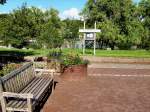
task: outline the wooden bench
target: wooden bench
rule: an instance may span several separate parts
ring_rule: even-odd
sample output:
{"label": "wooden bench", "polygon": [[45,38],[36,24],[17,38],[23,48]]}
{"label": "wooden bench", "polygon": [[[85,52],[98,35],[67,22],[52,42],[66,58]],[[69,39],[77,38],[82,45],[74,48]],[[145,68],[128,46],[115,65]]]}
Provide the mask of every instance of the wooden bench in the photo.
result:
{"label": "wooden bench", "polygon": [[38,77],[36,76],[34,66],[33,68],[33,63],[29,63],[1,78],[0,79],[0,94],[1,100],[2,112],[13,111],[34,112],[32,111],[41,103],[44,98],[48,93],[48,92],[52,91],[53,81],[53,76],[46,78],[38,76],[40,77]]}

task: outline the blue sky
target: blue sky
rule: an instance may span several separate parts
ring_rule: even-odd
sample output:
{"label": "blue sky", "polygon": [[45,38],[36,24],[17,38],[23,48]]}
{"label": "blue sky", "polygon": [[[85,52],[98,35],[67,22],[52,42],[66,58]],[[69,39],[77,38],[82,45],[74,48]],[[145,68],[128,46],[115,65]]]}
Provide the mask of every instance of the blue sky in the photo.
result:
{"label": "blue sky", "polygon": [[[60,14],[61,17],[66,16],[77,16],[77,15],[84,6],[84,4],[88,1],[86,0],[7,0],[7,3],[4,5],[0,5],[0,13],[10,12],[11,11],[16,8],[21,6],[22,4],[26,2],[28,6],[35,6],[40,8],[44,10],[44,9],[55,8],[58,10],[59,10]],[[138,2],[141,0],[134,0],[134,2]]]}
{"label": "blue sky", "polygon": [[0,5],[0,11],[2,12],[6,12],[10,11],[15,8],[19,7],[23,4],[21,3],[25,3],[25,1],[28,5],[29,6],[36,6],[42,8],[50,8],[52,7],[57,9],[61,12],[68,9],[73,8],[78,8],[80,10],[82,9],[87,0],[8,0],[6,4],[3,6],[4,5]]}

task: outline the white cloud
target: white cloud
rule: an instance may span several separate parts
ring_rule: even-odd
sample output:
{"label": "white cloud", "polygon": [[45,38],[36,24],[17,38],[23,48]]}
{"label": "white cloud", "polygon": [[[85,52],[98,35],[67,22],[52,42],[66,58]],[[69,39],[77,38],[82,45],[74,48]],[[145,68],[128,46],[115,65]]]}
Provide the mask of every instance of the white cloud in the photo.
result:
{"label": "white cloud", "polygon": [[69,18],[72,19],[79,19],[81,17],[79,15],[80,11],[76,8],[72,8],[67,10],[65,10],[61,15],[60,13],[60,18],[63,19]]}
{"label": "white cloud", "polygon": [[[41,6],[36,7],[42,11],[42,12],[46,12],[47,9],[42,7],[43,6]],[[29,6],[26,8],[32,8],[34,6]]]}
{"label": "white cloud", "polygon": [[41,12],[46,12],[47,9],[42,7],[42,6],[37,7],[43,11]]}
{"label": "white cloud", "polygon": [[0,12],[0,14],[7,14],[7,12]]}

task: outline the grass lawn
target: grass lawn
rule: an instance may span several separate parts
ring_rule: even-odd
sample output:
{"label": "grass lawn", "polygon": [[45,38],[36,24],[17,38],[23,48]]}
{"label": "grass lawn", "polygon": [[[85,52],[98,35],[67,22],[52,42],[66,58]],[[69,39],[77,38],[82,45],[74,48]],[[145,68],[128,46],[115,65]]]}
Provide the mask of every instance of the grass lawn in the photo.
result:
{"label": "grass lawn", "polygon": [[[138,58],[150,58],[150,51],[142,50],[114,50],[110,51],[104,50],[96,50],[96,56],[103,57],[123,57]],[[49,50],[51,49],[46,49],[30,50],[14,49],[12,49],[0,48],[0,55],[7,54],[12,54],[16,53],[17,54],[29,56],[29,55],[38,56],[44,56],[49,55],[47,54],[51,51],[53,51],[53,49]],[[63,49],[63,52],[66,53],[77,53],[82,56],[82,50],[80,49]],[[93,56],[93,50],[91,49],[86,49],[86,54],[84,55],[89,56]]]}

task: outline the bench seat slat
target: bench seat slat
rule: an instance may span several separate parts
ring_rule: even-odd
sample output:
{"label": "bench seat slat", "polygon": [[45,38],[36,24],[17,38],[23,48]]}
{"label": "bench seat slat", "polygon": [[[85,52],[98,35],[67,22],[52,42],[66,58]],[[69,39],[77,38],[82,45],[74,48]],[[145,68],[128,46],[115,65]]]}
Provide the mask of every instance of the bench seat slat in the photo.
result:
{"label": "bench seat slat", "polygon": [[33,90],[38,86],[41,81],[41,78],[33,78],[35,79],[31,81],[24,89],[19,92],[21,93],[32,93]]}
{"label": "bench seat slat", "polygon": [[36,99],[39,99],[42,94],[43,92],[44,94],[44,92],[48,87],[49,85],[50,87],[51,80],[48,79],[47,82],[45,80],[46,83],[42,85],[44,86],[40,89],[39,94],[37,91],[36,95]]}
{"label": "bench seat slat", "polygon": [[[19,93],[29,93],[33,94],[34,88],[38,86],[39,84],[37,83],[41,82],[41,79],[40,78],[36,78],[30,82],[31,83],[27,85],[26,88],[25,88]],[[27,103],[24,101],[10,101],[8,105],[11,107],[17,106],[18,108],[20,105],[24,105]]]}
{"label": "bench seat slat", "polygon": [[8,107],[5,109],[8,111],[16,111],[27,112],[28,110],[28,108],[19,108],[21,109]]}
{"label": "bench seat slat", "polygon": [[[27,64],[22,67],[17,69],[18,70],[13,71],[7,75],[1,78],[0,79],[0,90],[1,92],[5,92],[3,96],[1,101],[2,105],[2,108],[5,112],[5,110],[10,111],[27,111],[32,112],[35,108],[39,104],[46,98],[47,98],[47,95],[49,95],[49,91],[51,90],[53,83],[53,76],[51,76],[51,78],[36,77],[35,74],[33,63],[32,62],[28,64]],[[34,96],[30,97],[27,97],[27,98],[22,95],[26,95],[25,96],[28,94],[28,95],[30,94]],[[8,94],[4,95],[6,94],[5,93],[10,93]]]}
{"label": "bench seat slat", "polygon": [[[35,78],[29,83],[31,84],[26,85],[28,86],[21,91],[23,91],[27,90],[28,87],[32,87],[31,88],[35,86],[40,80],[41,79]],[[20,100],[18,104],[18,101],[13,102],[15,101],[11,101],[10,100],[9,105],[13,105],[11,106],[16,105],[22,104],[23,100],[22,103]],[[27,93],[31,92],[30,91],[29,89],[28,92],[26,92]],[[25,93],[25,92],[19,92],[21,93]]]}
{"label": "bench seat slat", "polygon": [[49,84],[50,81],[46,79],[42,78],[38,78],[41,79],[37,82],[39,83],[35,83],[37,84],[33,87],[32,86],[28,87],[26,88],[28,89],[24,88],[26,89],[24,92],[24,90],[19,93],[29,93],[33,94],[35,99],[38,99],[36,97],[39,92],[39,90],[40,92],[42,88],[43,90],[43,87],[47,86],[45,87],[49,86],[45,84]]}
{"label": "bench seat slat", "polygon": [[[40,78],[36,78],[28,85],[27,86],[27,87],[23,89],[20,93],[30,93],[34,95],[35,97],[35,99],[39,99],[42,95],[46,89],[50,85],[51,81],[50,79]],[[11,101],[8,103],[8,107],[23,108],[28,108],[26,106],[27,102],[25,101]],[[36,100],[33,100],[33,105],[36,104]]]}

